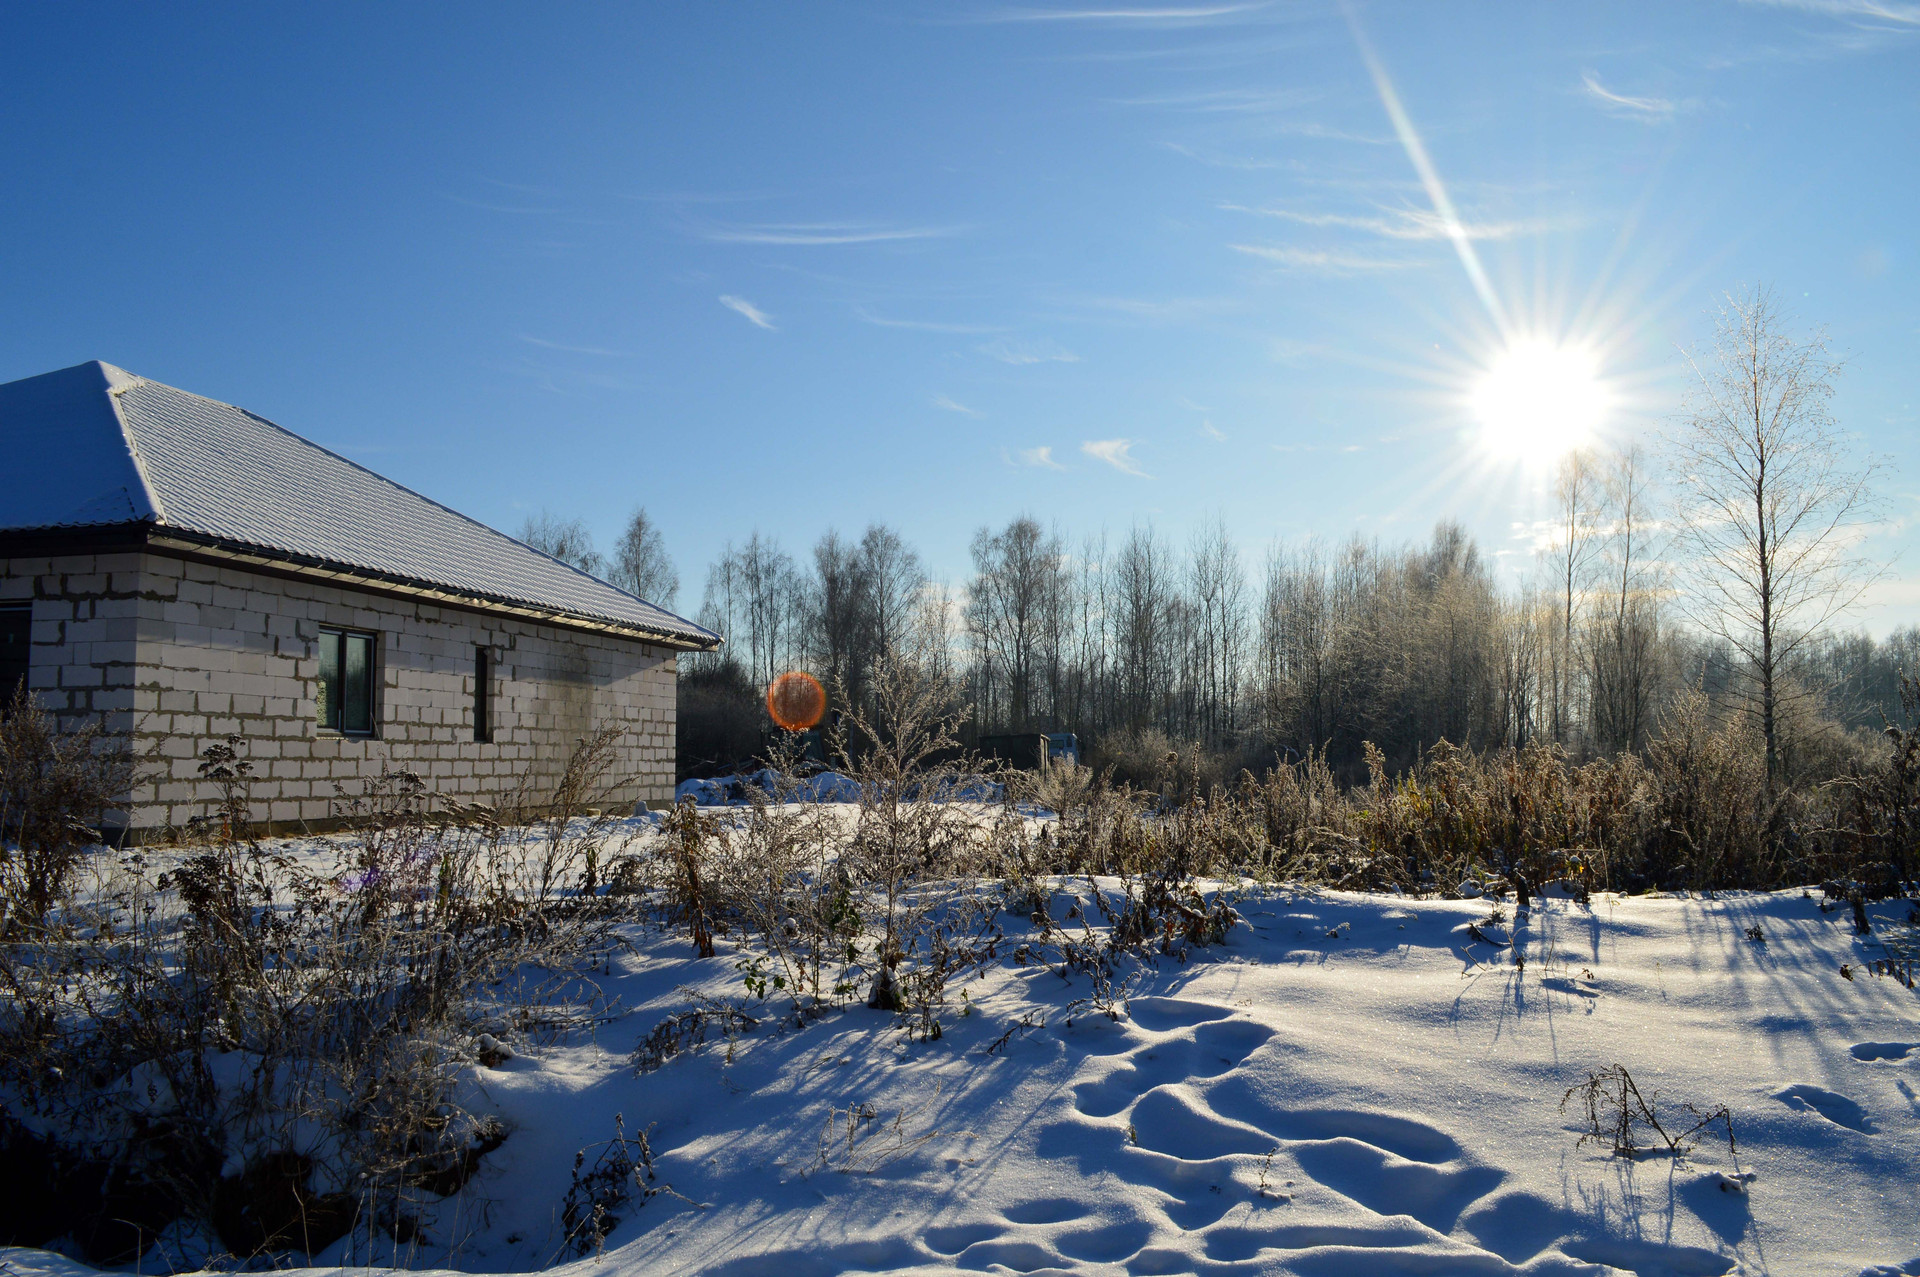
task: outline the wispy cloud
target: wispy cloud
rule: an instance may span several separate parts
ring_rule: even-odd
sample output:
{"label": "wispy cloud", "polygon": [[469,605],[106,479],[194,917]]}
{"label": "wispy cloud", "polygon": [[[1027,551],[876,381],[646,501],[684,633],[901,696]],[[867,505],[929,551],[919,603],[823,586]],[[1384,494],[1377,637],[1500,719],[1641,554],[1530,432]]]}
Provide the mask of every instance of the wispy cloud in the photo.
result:
{"label": "wispy cloud", "polygon": [[1064,466],[1053,458],[1051,446],[1042,446],[1029,449],[1023,449],[1007,455],[1008,463],[1027,467],[1060,470],[1066,470]]}
{"label": "wispy cloud", "polygon": [[[1161,139],[1156,145],[1209,167],[1240,171],[1308,171],[1312,168],[1298,155],[1262,155],[1226,152],[1216,148],[1182,141]],[[1393,139],[1344,130],[1312,121],[1262,121],[1261,128],[1263,133],[1295,138],[1370,146],[1392,146]]]}
{"label": "wispy cloud", "polygon": [[1183,143],[1171,141],[1161,141],[1159,145],[1188,158],[1209,166],[1244,171],[1299,170],[1304,166],[1297,158],[1273,158],[1222,154],[1215,152],[1203,152]]}
{"label": "wispy cloud", "polygon": [[1163,94],[1114,100],[1116,105],[1152,107],[1208,114],[1228,113],[1233,114],[1262,113],[1299,108],[1319,95],[1301,90],[1267,90],[1224,88],[1192,92]]}
{"label": "wispy cloud", "polygon": [[498,366],[508,374],[528,380],[547,392],[558,396],[571,397],[582,394],[631,393],[637,388],[630,378],[613,372],[567,367],[533,357],[515,357]]}
{"label": "wispy cloud", "polygon": [[933,406],[941,409],[966,415],[978,417],[983,415],[978,411],[962,404],[945,395],[941,394],[934,397],[932,401]]}
{"label": "wispy cloud", "polygon": [[1201,430],[1206,436],[1217,441],[1226,441],[1228,436],[1209,420],[1202,420]]}
{"label": "wispy cloud", "polygon": [[1382,208],[1379,216],[1310,212],[1278,207],[1255,207],[1223,203],[1222,209],[1281,219],[1316,228],[1335,228],[1359,230],[1387,239],[1409,241],[1433,241],[1450,239],[1456,232],[1472,240],[1500,240],[1541,233],[1555,228],[1561,224],[1548,219],[1476,222],[1460,222],[1457,227],[1450,227],[1446,220],[1431,209],[1409,208]]}
{"label": "wispy cloud", "polygon": [[1138,23],[1159,25],[1195,23],[1252,11],[1267,7],[1265,3],[1232,3],[1208,5],[1176,5],[1131,7],[1029,8],[1010,9],[982,16],[980,22],[1037,22]]}
{"label": "wispy cloud", "polygon": [[1920,26],[1920,4],[1895,3],[1890,0],[1746,0],[1747,3],[1766,7],[1785,8],[1844,19],[1888,22],[1910,26]]}
{"label": "wispy cloud", "polygon": [[803,223],[799,224],[768,224],[704,228],[698,234],[711,242],[771,245],[822,246],[865,244],[938,238],[954,234],[956,228],[923,226],[894,227],[852,223]]}
{"label": "wispy cloud", "polygon": [[1313,139],[1354,143],[1372,146],[1388,146],[1393,144],[1393,139],[1339,128],[1311,121],[1293,121],[1274,125],[1274,131],[1284,135]]}
{"label": "wispy cloud", "polygon": [[1123,315],[1133,318],[1166,322],[1180,322],[1228,312],[1238,308],[1241,304],[1236,298],[1222,296],[1202,296],[1147,298],[1105,295],[1072,295],[1060,298],[1061,303],[1086,311]]}
{"label": "wispy cloud", "polygon": [[1081,450],[1085,455],[1105,463],[1124,473],[1145,478],[1151,478],[1130,454],[1135,441],[1130,439],[1119,439],[1086,441],[1081,444]]}
{"label": "wispy cloud", "polygon": [[1326,452],[1355,453],[1367,450],[1365,445],[1354,444],[1339,446],[1328,444],[1273,444],[1273,451],[1284,453],[1315,453]]}
{"label": "wispy cloud", "polygon": [[1071,363],[1079,361],[1079,356],[1049,340],[1023,342],[1002,338],[980,345],[977,349],[981,353],[1005,363],[1018,366],[1054,362]]}
{"label": "wispy cloud", "polygon": [[734,295],[721,295],[718,300],[724,306],[740,314],[757,327],[771,331],[777,330],[768,315],[748,300]]}
{"label": "wispy cloud", "polygon": [[1232,250],[1262,259],[1289,270],[1310,271],[1332,274],[1346,274],[1401,269],[1418,264],[1407,260],[1375,257],[1357,253],[1305,249],[1296,247],[1230,244]]}
{"label": "wispy cloud", "polygon": [[861,306],[854,306],[855,313],[863,322],[882,327],[955,334],[968,334],[972,335],[993,333],[1001,330],[994,326],[905,319],[880,316]]}
{"label": "wispy cloud", "polygon": [[572,345],[539,338],[528,334],[520,334],[519,340],[540,348],[569,353],[616,358],[635,358],[632,352],[599,347]]}
{"label": "wispy cloud", "polygon": [[1672,100],[1648,96],[1632,96],[1613,92],[1601,84],[1596,73],[1590,71],[1583,74],[1582,81],[1586,93],[1612,114],[1638,119],[1647,122],[1664,122],[1670,120],[1678,110],[1678,104]]}
{"label": "wispy cloud", "polygon": [[1291,366],[1301,366],[1315,360],[1334,356],[1334,351],[1325,345],[1286,338],[1274,338],[1270,344],[1269,356],[1274,362]]}

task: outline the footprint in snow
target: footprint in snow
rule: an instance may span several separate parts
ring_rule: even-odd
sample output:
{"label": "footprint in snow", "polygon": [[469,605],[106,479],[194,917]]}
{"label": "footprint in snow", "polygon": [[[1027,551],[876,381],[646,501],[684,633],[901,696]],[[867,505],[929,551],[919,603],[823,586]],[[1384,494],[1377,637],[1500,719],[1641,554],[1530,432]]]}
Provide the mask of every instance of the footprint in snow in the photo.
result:
{"label": "footprint in snow", "polygon": [[1229,1018],[1233,1013],[1231,1008],[1201,1002],[1169,997],[1138,997],[1131,1000],[1129,1011],[1132,1018],[1140,1027],[1153,1032],[1164,1032],[1192,1027]]}
{"label": "footprint in snow", "polygon": [[[1214,1078],[1231,1072],[1274,1035],[1274,1031],[1252,1020],[1219,1018],[1198,1022],[1196,1027],[1137,1047],[1109,1073],[1074,1085],[1075,1107],[1089,1117],[1106,1118],[1118,1115],[1138,1098],[1160,1086]],[[1136,1013],[1136,1022],[1144,1023]]]}
{"label": "footprint in snow", "polygon": [[1811,1111],[1840,1126],[1866,1134],[1876,1133],[1871,1120],[1858,1103],[1843,1095],[1811,1084],[1795,1084],[1775,1093],[1775,1098],[1792,1108]]}
{"label": "footprint in snow", "polygon": [[1850,1053],[1856,1060],[1864,1062],[1885,1062],[1892,1063],[1906,1060],[1920,1050],[1920,1043],[1890,1042],[1862,1042],[1849,1047]]}

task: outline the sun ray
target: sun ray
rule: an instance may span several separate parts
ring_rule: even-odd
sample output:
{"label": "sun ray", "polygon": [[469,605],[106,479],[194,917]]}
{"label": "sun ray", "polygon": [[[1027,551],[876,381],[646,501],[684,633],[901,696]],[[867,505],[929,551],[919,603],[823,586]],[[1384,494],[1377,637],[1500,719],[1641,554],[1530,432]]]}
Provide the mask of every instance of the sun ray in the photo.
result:
{"label": "sun ray", "polygon": [[1448,193],[1385,68],[1368,39],[1350,2],[1341,5],[1361,56],[1367,66],[1383,106],[1442,223],[1478,295],[1503,333],[1508,327],[1505,312]]}

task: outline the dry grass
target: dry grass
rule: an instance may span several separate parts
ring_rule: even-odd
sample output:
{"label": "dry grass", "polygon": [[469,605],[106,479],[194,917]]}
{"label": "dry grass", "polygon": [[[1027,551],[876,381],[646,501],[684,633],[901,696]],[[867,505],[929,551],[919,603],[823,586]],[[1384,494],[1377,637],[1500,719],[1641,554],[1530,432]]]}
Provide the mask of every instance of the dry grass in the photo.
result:
{"label": "dry grass", "polygon": [[[405,1249],[425,1206],[456,1191],[503,1133],[452,1103],[457,1075],[474,1064],[480,1045],[593,1018],[592,990],[579,979],[612,948],[622,898],[600,890],[602,865],[624,850],[601,826],[552,814],[578,804],[608,757],[604,740],[583,741],[568,783],[536,826],[515,828],[477,811],[458,823],[433,812],[426,787],[412,773],[385,771],[342,798],[354,832],[330,843],[331,863],[294,859],[248,837],[250,768],[236,740],[206,750],[200,771],[215,795],[204,844],[167,852],[96,853],[87,884],[46,870],[9,900],[20,927],[0,945],[0,1088],[8,1102],[7,1149],[35,1153],[66,1206],[46,1219],[8,1222],[29,1243],[69,1234],[88,1259],[109,1264],[136,1259],[174,1219],[193,1221],[231,1256],[317,1249],[350,1232]],[[541,982],[507,978],[531,970],[552,973]],[[68,756],[50,742],[54,765]]]}

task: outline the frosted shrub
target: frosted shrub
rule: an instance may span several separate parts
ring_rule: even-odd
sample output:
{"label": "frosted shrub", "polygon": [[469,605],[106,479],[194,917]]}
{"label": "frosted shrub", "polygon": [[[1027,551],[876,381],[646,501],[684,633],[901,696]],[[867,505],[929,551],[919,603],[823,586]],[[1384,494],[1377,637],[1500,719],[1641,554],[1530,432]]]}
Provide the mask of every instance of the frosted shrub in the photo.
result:
{"label": "frosted shrub", "polygon": [[[406,1245],[434,1200],[457,1191],[506,1132],[452,1103],[457,1077],[474,1063],[476,1046],[539,1030],[562,1031],[583,1017],[569,975],[605,959],[622,903],[594,889],[594,859],[577,854],[579,832],[558,819],[529,837],[484,818],[453,820],[431,813],[427,788],[409,772],[384,770],[342,801],[353,832],[334,843],[331,864],[296,860],[248,837],[250,768],[236,740],[206,750],[200,771],[218,795],[204,828],[211,841],[173,853],[96,854],[87,892],[55,899],[31,942],[0,944],[0,1087],[12,1125],[0,1133],[10,1150],[28,1150],[68,1210],[9,1226],[28,1245],[67,1235],[95,1263],[132,1262],[178,1219],[199,1230],[209,1250],[244,1258],[292,1249],[319,1250],[349,1232],[369,1244],[376,1231]],[[529,995],[504,979],[530,970],[552,975]],[[599,756],[586,742],[574,770],[590,781]],[[559,794],[548,805],[562,811],[578,795]]]}
{"label": "frosted shrub", "polygon": [[860,785],[862,795],[855,826],[839,861],[852,882],[870,957],[869,1006],[901,1012],[917,1037],[939,1037],[939,1013],[951,978],[992,960],[1000,936],[995,903],[978,888],[991,863],[996,811],[977,800],[984,787],[957,744],[953,691],[941,680],[904,661],[884,661],[876,668],[869,694],[870,709],[852,713],[838,747],[846,770]]}
{"label": "frosted shrub", "polygon": [[64,897],[77,864],[95,842],[102,817],[132,788],[134,767],[124,748],[91,722],[72,732],[63,732],[53,717],[42,709],[21,684],[0,710],[0,940],[40,933],[50,910]]}

